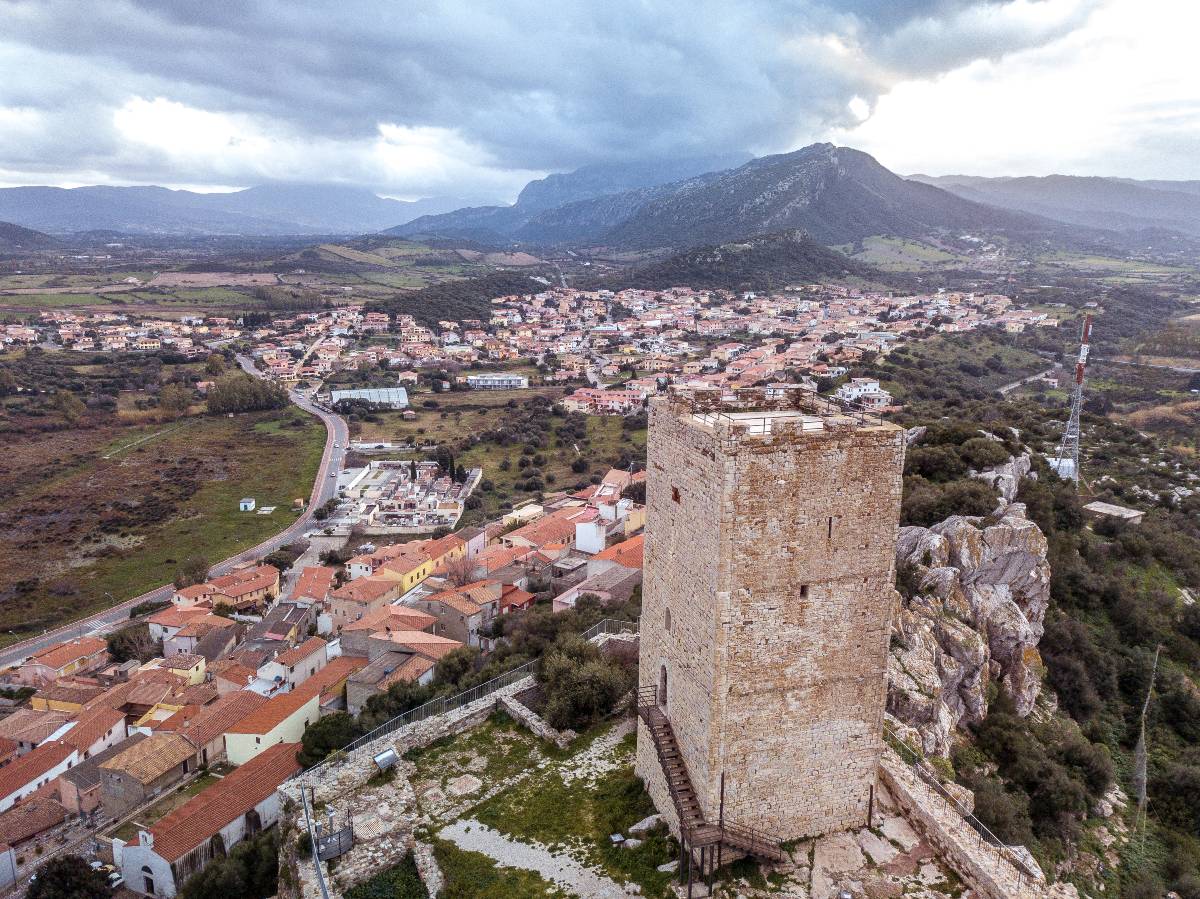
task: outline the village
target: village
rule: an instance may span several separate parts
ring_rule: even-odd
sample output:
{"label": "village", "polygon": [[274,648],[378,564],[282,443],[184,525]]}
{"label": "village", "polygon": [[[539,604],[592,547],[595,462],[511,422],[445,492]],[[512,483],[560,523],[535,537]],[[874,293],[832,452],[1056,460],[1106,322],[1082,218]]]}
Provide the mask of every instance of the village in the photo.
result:
{"label": "village", "polygon": [[[282,814],[276,789],[302,769],[296,758],[306,729],[336,711],[354,716],[395,685],[430,686],[447,655],[487,656],[504,640],[501,619],[528,614],[536,605],[563,613],[583,602],[613,607],[641,596],[645,473],[613,468],[597,482],[518,503],[500,518],[454,531],[483,473],[403,455],[404,447],[357,444],[363,465],[340,475],[337,508],[293,567],[251,561],[220,577],[178,588],[165,606],[140,613],[154,648],[142,657],[117,661],[103,635],[80,636],[42,649],[0,676],[9,698],[0,698],[0,792],[0,887],[27,882],[41,864],[63,851],[83,852],[118,886],[133,882],[140,893],[171,896],[214,852],[273,825]],[[822,284],[761,295],[692,290],[588,292],[560,289],[494,299],[488,321],[439,322],[436,328],[351,304],[259,322],[216,316],[152,319],[122,313],[44,312],[35,325],[3,325],[5,345],[117,353],[170,352],[197,359],[228,346],[252,356],[261,376],[312,395],[327,410],[394,409],[415,417],[410,393],[557,386],[563,411],[596,415],[632,415],[669,387],[720,391],[762,385],[769,400],[824,391],[840,408],[882,413],[895,405],[875,379],[846,377],[857,362],[930,334],[998,327],[1011,332],[1057,323],[1049,314],[1018,308],[1006,296],[945,293],[895,297]]]}
{"label": "village", "polygon": [[[0,698],[0,859],[0,889],[24,882],[46,861],[65,850],[90,854],[117,887],[134,879],[138,892],[172,896],[217,841],[226,847],[275,823],[280,813],[275,788],[301,770],[296,757],[305,729],[337,710],[358,716],[371,698],[398,684],[432,684],[438,663],[454,652],[485,655],[495,648],[498,618],[527,613],[538,600],[561,612],[585,598],[603,605],[627,601],[641,588],[643,505],[624,495],[645,476],[616,470],[584,491],[548,495],[542,505],[525,504],[497,521],[434,538],[384,545],[361,542],[342,564],[298,565],[294,571],[250,562],[227,575],[177,589],[166,607],[141,615],[154,648],[149,658],[115,661],[106,638],[89,635],[48,646],[0,675],[6,698]],[[150,846],[155,875],[143,875]]]}
{"label": "village", "polygon": [[[113,312],[45,311],[33,325],[1,325],[0,338],[6,345],[40,344],[80,351],[127,352],[175,352],[194,359],[228,344],[245,345],[265,375],[285,386],[318,388],[330,403],[356,399],[402,410],[411,404],[406,390],[428,382],[434,389],[507,390],[528,388],[533,382],[570,389],[561,401],[567,410],[596,414],[625,414],[642,409],[647,399],[672,384],[687,387],[739,387],[775,383],[804,384],[811,388],[843,379],[854,364],[925,336],[994,327],[1016,334],[1030,327],[1057,326],[1057,318],[1048,312],[1022,308],[1003,295],[947,292],[899,296],[825,284],[798,286],[763,294],[694,289],[593,291],[559,288],[493,299],[488,320],[439,321],[434,329],[409,316],[369,310],[353,302],[328,309],[276,317],[255,326],[223,316],[154,319]],[[837,384],[837,399],[873,410],[889,408],[893,399],[873,381]],[[371,388],[325,382],[339,372],[380,372]],[[357,394],[386,382],[395,388],[385,395]],[[525,365],[529,371],[503,371]]]}

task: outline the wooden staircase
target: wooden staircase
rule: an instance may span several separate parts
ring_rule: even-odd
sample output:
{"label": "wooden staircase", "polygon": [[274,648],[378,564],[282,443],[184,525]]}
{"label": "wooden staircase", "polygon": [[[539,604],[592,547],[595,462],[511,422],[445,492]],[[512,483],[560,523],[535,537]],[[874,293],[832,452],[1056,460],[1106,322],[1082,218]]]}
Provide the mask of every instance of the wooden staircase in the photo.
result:
{"label": "wooden staircase", "polygon": [[657,700],[657,686],[640,687],[638,695],[638,713],[651,735],[679,819],[681,843],[692,848],[716,847],[723,846],[778,863],[789,860],[789,856],[778,843],[756,829],[722,820],[714,824],[707,821],[697,798],[683,757],[671,724]]}

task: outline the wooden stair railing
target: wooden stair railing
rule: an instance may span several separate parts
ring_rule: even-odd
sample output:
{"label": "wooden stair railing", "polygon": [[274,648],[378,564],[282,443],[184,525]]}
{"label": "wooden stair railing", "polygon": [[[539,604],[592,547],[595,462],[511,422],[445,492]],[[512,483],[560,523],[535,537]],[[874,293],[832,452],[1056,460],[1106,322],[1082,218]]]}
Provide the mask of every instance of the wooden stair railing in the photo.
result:
{"label": "wooden stair railing", "polygon": [[786,861],[789,857],[779,844],[757,829],[727,821],[711,824],[706,821],[698,800],[679,746],[670,722],[657,700],[657,687],[652,685],[638,689],[638,715],[645,724],[652,738],[678,817],[682,841],[694,847],[712,846],[718,843],[770,861]]}

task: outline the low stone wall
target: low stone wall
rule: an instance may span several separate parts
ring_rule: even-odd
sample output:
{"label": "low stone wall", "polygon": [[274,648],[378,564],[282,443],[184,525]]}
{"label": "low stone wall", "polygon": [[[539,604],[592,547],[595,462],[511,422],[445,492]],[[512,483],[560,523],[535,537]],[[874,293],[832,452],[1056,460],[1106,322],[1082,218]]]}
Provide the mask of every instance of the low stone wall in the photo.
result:
{"label": "low stone wall", "polygon": [[[410,783],[399,769],[392,782],[371,787],[368,783],[378,772],[373,758],[390,747],[400,755],[474,728],[484,722],[499,707],[539,736],[556,742],[563,736],[512,697],[534,687],[532,675],[455,710],[412,723],[284,783],[279,790],[295,804],[288,825],[297,832],[306,830],[301,793],[307,791],[318,806],[325,806],[355,817],[356,847],[336,862],[334,871],[324,876],[332,898],[340,897],[346,889],[397,863],[410,850],[413,854],[430,895],[436,897],[444,882],[430,846],[417,842],[413,835],[416,801]],[[321,895],[313,860],[299,860],[297,866],[297,889],[287,895],[301,899],[318,899]]]}
{"label": "low stone wall", "polygon": [[499,696],[498,707],[536,736],[553,743],[560,749],[565,749],[575,735],[570,732],[560,732],[551,726],[543,719],[513,696]]}
{"label": "low stone wall", "polygon": [[895,799],[906,818],[946,863],[983,899],[1043,899],[1048,895],[1044,884],[1019,875],[1018,869],[990,844],[980,841],[978,833],[958,812],[927,784],[891,748],[886,748],[880,764],[880,779]]}

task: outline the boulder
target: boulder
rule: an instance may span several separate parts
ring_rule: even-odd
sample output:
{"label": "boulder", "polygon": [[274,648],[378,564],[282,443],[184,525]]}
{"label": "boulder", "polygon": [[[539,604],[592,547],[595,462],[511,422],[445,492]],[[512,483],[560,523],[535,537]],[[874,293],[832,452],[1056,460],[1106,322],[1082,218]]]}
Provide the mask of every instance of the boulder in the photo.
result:
{"label": "boulder", "polygon": [[662,816],[659,814],[653,814],[639,821],[628,828],[629,833],[637,835],[641,835],[647,833],[662,824]]}
{"label": "boulder", "polygon": [[[1038,699],[1044,667],[1038,649],[1049,599],[1050,566],[1047,560],[1047,540],[1037,525],[1026,517],[1023,503],[1008,503],[994,520],[956,515],[930,528],[901,527],[897,542],[897,565],[914,574],[907,582],[915,585],[916,595],[905,600],[894,621],[889,676],[888,712],[917,731],[925,751],[948,755],[955,728],[979,722],[987,715],[987,683],[994,677],[1012,699],[1019,715],[1029,715]],[[1010,460],[1013,473],[1025,477],[1027,461]]]}

